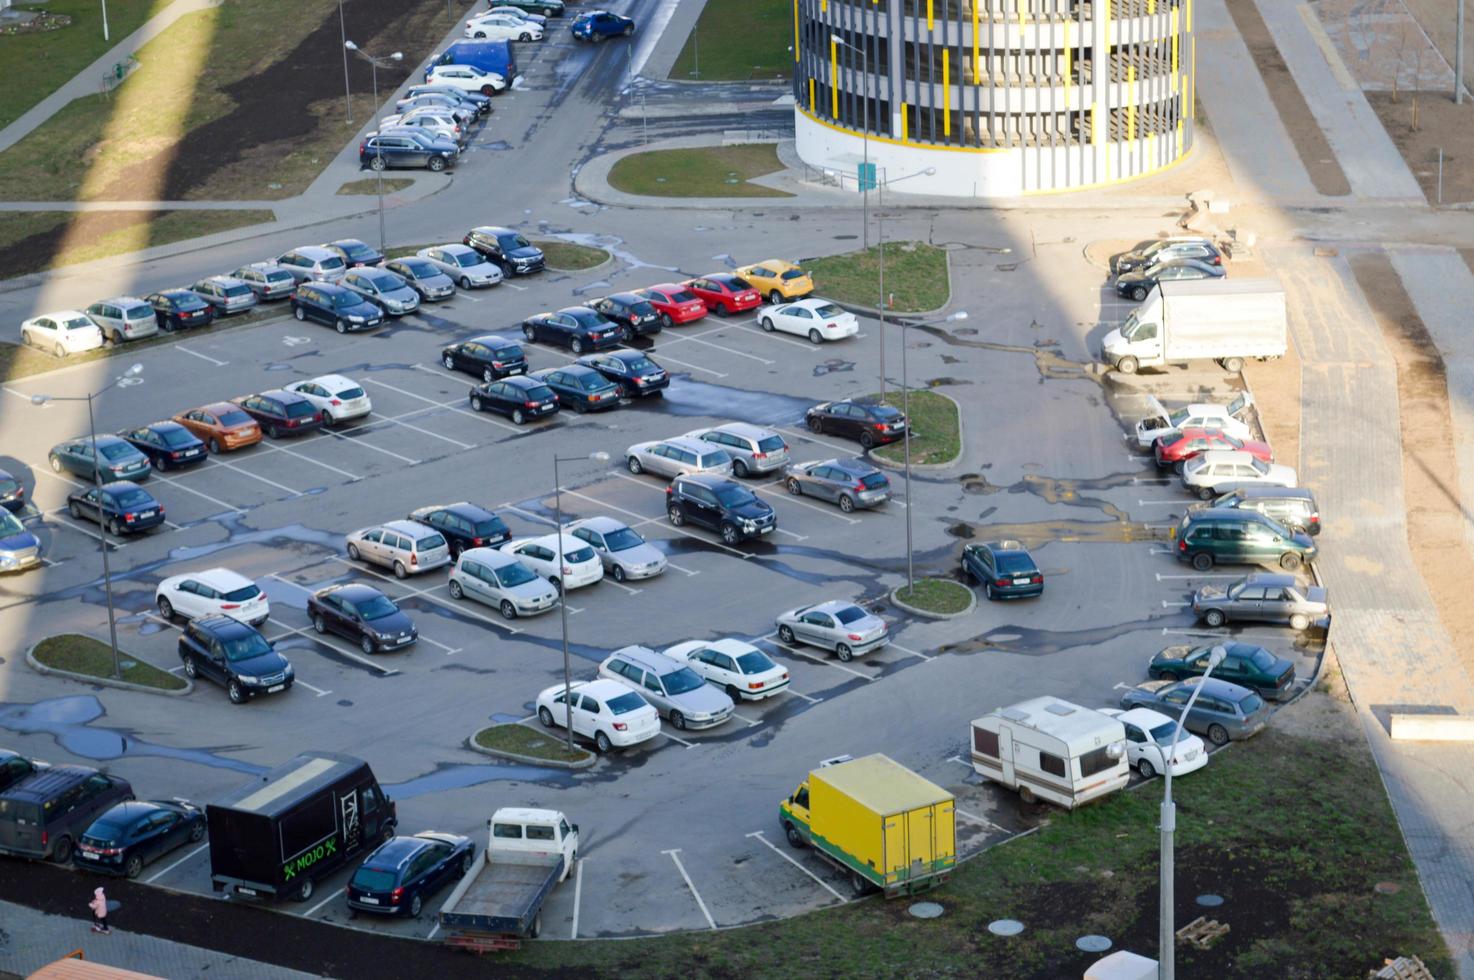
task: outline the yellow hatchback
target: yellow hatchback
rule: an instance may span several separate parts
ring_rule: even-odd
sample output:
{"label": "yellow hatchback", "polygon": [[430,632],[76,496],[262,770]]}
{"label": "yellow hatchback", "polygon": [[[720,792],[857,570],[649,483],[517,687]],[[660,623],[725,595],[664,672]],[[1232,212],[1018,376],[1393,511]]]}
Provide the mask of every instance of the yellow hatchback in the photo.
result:
{"label": "yellow hatchback", "polygon": [[794,263],[782,260],[774,259],[736,269],[735,273],[745,279],[767,298],[769,302],[775,304],[808,296],[814,291],[814,284],[809,274]]}

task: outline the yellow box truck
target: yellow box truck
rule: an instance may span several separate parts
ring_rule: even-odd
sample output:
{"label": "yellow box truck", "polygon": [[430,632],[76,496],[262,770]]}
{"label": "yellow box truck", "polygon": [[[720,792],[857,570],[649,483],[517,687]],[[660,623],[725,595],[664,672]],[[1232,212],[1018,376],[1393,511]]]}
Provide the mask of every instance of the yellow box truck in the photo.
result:
{"label": "yellow box truck", "polygon": [[954,796],[880,753],[857,759],[842,757],[821,763],[780,806],[780,821],[789,843],[796,848],[808,847],[847,874],[856,897],[878,889],[888,897],[925,891],[947,881],[956,860]]}

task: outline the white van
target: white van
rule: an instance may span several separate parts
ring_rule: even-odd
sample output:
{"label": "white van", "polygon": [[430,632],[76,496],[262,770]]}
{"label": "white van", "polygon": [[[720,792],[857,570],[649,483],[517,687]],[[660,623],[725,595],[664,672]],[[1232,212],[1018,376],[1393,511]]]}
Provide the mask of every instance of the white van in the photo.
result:
{"label": "white van", "polygon": [[1043,799],[1071,809],[1125,787],[1129,778],[1124,726],[1120,720],[1048,695],[998,709],[971,723],[971,758],[976,773],[1017,791],[1025,803]]}

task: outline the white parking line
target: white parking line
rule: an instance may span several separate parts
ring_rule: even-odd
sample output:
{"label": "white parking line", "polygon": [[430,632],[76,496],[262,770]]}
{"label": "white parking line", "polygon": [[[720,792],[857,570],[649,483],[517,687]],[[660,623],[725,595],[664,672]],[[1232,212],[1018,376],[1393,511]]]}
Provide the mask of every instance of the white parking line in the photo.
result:
{"label": "white parking line", "polygon": [[450,443],[462,449],[469,449],[474,448],[474,444],[465,443],[442,435],[421,427],[402,421],[403,417],[430,411],[433,409],[425,408],[400,416],[389,417],[384,420],[419,433]]}
{"label": "white parking line", "polygon": [[1202,579],[1236,579],[1244,576],[1232,574],[1208,573],[1182,574],[1169,574],[1155,573],[1156,581],[1173,580]]}
{"label": "white parking line", "polygon": [[700,572],[688,569],[667,560],[667,566],[681,572],[689,577],[693,577],[700,574]]}
{"label": "white parking line", "polygon": [[[343,564],[357,571],[375,576],[404,588],[412,595],[456,611],[458,614],[477,619],[490,625],[507,631],[510,636],[523,632],[520,628],[512,627],[465,607],[449,597],[443,598],[436,594],[440,587],[418,589],[401,580],[377,571],[343,556],[333,555],[328,558]],[[302,588],[298,583],[291,583]]]}
{"label": "white parking line", "polygon": [[437,920],[432,927],[431,931],[426,935],[426,941],[433,940],[438,933],[440,928],[440,924]]}
{"label": "white parking line", "polygon": [[502,510],[509,510],[537,523],[544,524],[550,526],[557,526],[554,520],[544,516],[536,514],[518,507],[510,502],[506,502],[495,509]]}
{"label": "white parking line", "polygon": [[707,373],[719,378],[725,378],[729,375],[693,363],[682,361],[664,354],[658,346],[651,349],[651,353],[657,355],[662,362],[667,362],[676,364],[687,367]]}
{"label": "white parking line", "polygon": [[769,366],[774,365],[774,361],[744,352],[719,344],[701,339],[695,336],[677,337],[668,344],[681,340],[685,340],[718,349],[734,355],[747,358]]}
{"label": "white parking line", "polygon": [[892,641],[887,645],[901,652],[921,659],[930,662],[936,658],[933,656],[924,654],[897,644]]}
{"label": "white parking line", "polygon": [[742,721],[750,727],[759,727],[762,725],[762,721],[749,719],[734,710],[731,716],[737,720]]}
{"label": "white parking line", "polygon": [[853,446],[845,446],[830,442],[805,429],[799,429],[791,427],[777,426],[778,431],[797,437],[816,444],[822,445],[848,455],[858,455],[857,448]]}
{"label": "white parking line", "polygon": [[[608,508],[638,519],[640,524],[662,521],[661,517],[647,518],[642,515],[572,490],[564,489],[562,492],[579,498],[602,507]],[[707,543],[744,559],[751,557],[749,554],[730,547],[719,541],[710,541],[683,528],[670,525],[670,529],[687,537]]]}
{"label": "white parking line", "polygon": [[222,361],[186,348],[182,346],[176,345],[175,349],[195,357],[209,362],[217,366],[226,366],[229,362]]}
{"label": "white parking line", "polygon": [[715,930],[717,927],[707,907],[683,866],[678,856],[680,849],[671,849],[660,852],[670,856],[694,898],[711,929]]}
{"label": "white parking line", "polygon": [[[267,638],[269,642],[276,642],[290,635],[298,635],[310,637],[322,643],[335,651],[377,671],[386,676],[398,674],[398,670],[387,668],[372,660],[355,653],[345,650],[333,643],[328,642],[332,637],[326,633],[318,634],[313,627],[290,628],[275,624],[284,631],[279,635]],[[316,688],[310,688],[314,690],[321,690]],[[298,683],[305,683],[299,680]]]}
{"label": "white parking line", "polygon": [[[441,402],[372,378],[364,378],[369,382],[418,400],[425,402],[435,407],[468,417],[478,419],[483,422],[516,432],[523,431],[517,427],[508,423],[503,423],[484,414],[455,407],[453,402]],[[429,373],[447,377],[439,372],[429,370],[419,365],[413,366]]]}
{"label": "white parking line", "polygon": [[192,488],[178,481],[158,473],[153,477],[171,486],[207,500],[219,506],[224,507],[227,511],[238,514],[245,514],[246,510]]}
{"label": "white parking line", "polygon": [[146,880],[145,884],[151,884],[178,867],[209,848],[209,843],[206,842],[184,856],[175,861],[165,868],[159,871]]}
{"label": "white parking line", "polygon": [[69,520],[60,520],[58,515],[66,512],[66,510],[49,512],[45,515],[53,518],[52,522],[42,521],[43,525],[53,522],[55,526],[64,527],[82,533],[98,541],[106,541],[108,546],[116,550],[126,547],[126,544],[110,537],[105,540],[101,534],[76,525]]}
{"label": "white parking line", "polygon": [[804,700],[810,704],[815,704],[820,703],[823,699],[810,696],[802,693],[794,689],[790,686],[787,690],[789,694],[791,694]]}
{"label": "white parking line", "polygon": [[[736,321],[733,325],[737,326],[744,332],[754,333],[765,336],[770,340],[782,342],[812,352],[817,352],[823,350],[824,346],[801,342],[790,337],[780,335],[776,330],[770,333],[762,329],[757,319],[743,321]],[[742,324],[752,324],[750,328]]]}
{"label": "white parking line", "polygon": [[954,755],[949,757],[946,761],[950,761],[966,767],[972,770],[972,764],[968,761],[964,760],[958,756]]}
{"label": "white parking line", "polygon": [[582,856],[575,867],[574,905],[570,939],[576,939],[578,934],[578,927],[581,902],[582,870],[587,858]]}
{"label": "white parking line", "polygon": [[820,658],[789,646],[776,639],[776,634],[770,634],[752,642],[756,643],[765,641],[782,650],[792,655],[816,664],[825,665],[871,682],[875,682],[876,678],[855,670],[832,660]]}
{"label": "white parking line", "polygon": [[341,894],[334,889],[329,895],[320,902],[304,913],[300,913],[302,918],[310,918],[325,906],[331,902],[341,897]]}
{"label": "white parking line", "polygon": [[503,279],[498,286],[512,289],[518,291],[525,291],[528,287],[515,284]]}
{"label": "white parking line", "polygon": [[239,465],[217,458],[209,464],[195,468],[192,472],[204,471],[217,466],[225,467],[235,472],[245,475],[296,496],[301,496],[303,492],[258,475]]}
{"label": "white parking line", "polygon": [[629,594],[634,595],[639,594],[644,590],[636,588],[633,588],[614,580],[612,576],[607,575],[601,580],[606,584],[611,585],[624,591]]}
{"label": "white parking line", "polygon": [[961,809],[954,804],[954,811],[956,815],[970,822],[985,826],[998,831],[1004,831],[1004,828],[984,818]]}
{"label": "white parking line", "polygon": [[662,727],[660,734],[684,746],[689,749],[695,747],[694,743],[685,740],[666,731]]}
{"label": "white parking line", "polygon": [[1191,601],[1176,601],[1162,600],[1161,604],[1164,608],[1183,607],[1191,606]]}
{"label": "white parking line", "polygon": [[332,693],[330,690],[324,690],[319,688],[299,678],[294,682],[315,692],[317,697],[322,697]]}
{"label": "white parking line", "polygon": [[[661,488],[652,484],[648,481],[619,470],[610,470],[609,475],[618,477],[641,486],[647,487],[663,494],[665,491]],[[798,534],[780,527],[775,527],[774,530],[778,533],[787,535],[799,541],[808,540],[808,536]]]}
{"label": "white parking line", "polygon": [[420,460],[413,459],[372,444],[365,438],[354,439],[337,432],[328,431],[326,434],[338,440],[357,446],[361,446],[392,457],[411,465],[419,465]]}
{"label": "white parking line", "polygon": [[269,446],[269,451],[280,452],[335,472],[348,478],[352,481],[360,481],[363,477],[321,461],[310,456],[278,445]]}
{"label": "white parking line", "polygon": [[762,830],[745,835],[749,838],[753,838],[767,847],[780,857],[787,861],[829,892],[842,904],[846,903],[846,899],[835,889],[812,872],[766,839]]}
{"label": "white parking line", "polygon": [[1186,502],[1179,500],[1168,500],[1162,501],[1137,499],[1137,506],[1186,506]]}

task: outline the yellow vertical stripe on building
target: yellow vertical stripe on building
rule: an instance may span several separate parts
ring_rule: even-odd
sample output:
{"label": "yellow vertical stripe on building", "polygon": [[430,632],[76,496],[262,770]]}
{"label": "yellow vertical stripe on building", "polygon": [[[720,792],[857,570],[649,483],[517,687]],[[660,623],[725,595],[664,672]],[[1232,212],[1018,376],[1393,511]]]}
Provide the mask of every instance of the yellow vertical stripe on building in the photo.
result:
{"label": "yellow vertical stripe on building", "polygon": [[793,27],[794,37],[793,54],[795,63],[798,63],[800,59],[800,28],[799,7],[798,0],[794,0],[793,5]]}
{"label": "yellow vertical stripe on building", "polygon": [[1195,52],[1196,44],[1196,39],[1194,35],[1191,40],[1190,54],[1189,89],[1189,95],[1188,106],[1190,118],[1195,117],[1195,112],[1196,56]]}
{"label": "yellow vertical stripe on building", "polygon": [[1179,69],[1179,42],[1178,19],[1178,9],[1174,7],[1171,12],[1171,72],[1175,79]]}
{"label": "yellow vertical stripe on building", "polygon": [[1155,11],[1155,0],[1147,0],[1147,11],[1148,15],[1154,15]]}
{"label": "yellow vertical stripe on building", "polygon": [[908,116],[906,103],[902,102],[900,108],[900,139],[904,144],[908,138]]}
{"label": "yellow vertical stripe on building", "polygon": [[811,77],[808,80],[808,107],[810,112],[817,113],[815,89],[815,79]]}
{"label": "yellow vertical stripe on building", "polygon": [[945,137],[950,137],[951,133],[950,112],[950,94],[951,88],[949,50],[945,47],[942,52],[943,95],[944,99],[943,131]]}
{"label": "yellow vertical stripe on building", "polygon": [[1136,80],[1135,65],[1128,66],[1127,89],[1127,141],[1134,141],[1136,133],[1135,80]]}
{"label": "yellow vertical stripe on building", "polygon": [[[1103,29],[1105,46],[1108,52],[1111,45],[1111,30],[1112,0],[1102,0],[1104,11],[1104,24]],[[1107,68],[1107,78],[1109,77]]]}
{"label": "yellow vertical stripe on building", "polygon": [[972,0],[972,42],[973,76],[974,84],[980,85],[982,77],[980,54],[979,0]]}
{"label": "yellow vertical stripe on building", "polygon": [[820,0],[821,8],[821,12],[827,12],[827,0]]}
{"label": "yellow vertical stripe on building", "polygon": [[927,22],[928,30],[931,31],[934,27],[934,0],[927,0]]}
{"label": "yellow vertical stripe on building", "polygon": [[1192,0],[1187,0],[1186,7],[1186,13],[1185,17],[1186,25],[1186,31],[1191,33],[1193,29],[1193,15],[1192,17],[1193,5]]}
{"label": "yellow vertical stripe on building", "polygon": [[837,68],[837,44],[835,39],[831,36],[831,71],[830,78],[832,118],[838,121],[838,94],[839,90]]}

